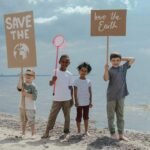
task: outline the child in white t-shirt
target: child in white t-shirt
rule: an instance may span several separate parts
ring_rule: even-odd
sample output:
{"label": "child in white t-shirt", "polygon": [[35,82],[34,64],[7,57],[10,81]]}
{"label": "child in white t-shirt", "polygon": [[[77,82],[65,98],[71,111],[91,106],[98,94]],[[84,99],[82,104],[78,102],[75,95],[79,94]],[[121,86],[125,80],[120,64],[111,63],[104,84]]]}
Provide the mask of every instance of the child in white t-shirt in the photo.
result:
{"label": "child in white t-shirt", "polygon": [[88,129],[89,112],[89,108],[93,107],[92,106],[92,95],[91,82],[90,80],[86,78],[86,75],[91,72],[92,69],[90,65],[85,62],[84,62],[77,67],[77,68],[79,72],[80,77],[75,80],[74,83],[74,91],[75,105],[77,108],[77,112],[76,121],[78,132],[78,133],[82,132],[80,130],[80,125],[82,117],[83,117],[84,121],[85,131],[85,135],[89,136]]}
{"label": "child in white t-shirt", "polygon": [[68,139],[69,138],[70,126],[70,109],[73,104],[73,98],[72,73],[70,73],[67,69],[70,63],[70,59],[68,55],[62,55],[59,60],[60,68],[56,70],[56,75],[55,77],[54,75],[50,81],[50,86],[54,85],[55,83],[55,93],[53,98],[53,102],[49,116],[47,125],[46,130],[44,134],[41,138],[48,138],[49,136],[49,131],[52,130],[55,124],[56,119],[59,112],[62,108],[62,110],[64,114],[64,120],[65,118],[64,127],[64,139]]}
{"label": "child in white t-shirt", "polygon": [[35,78],[35,72],[33,70],[29,69],[27,69],[25,73],[25,81],[23,81],[23,77],[22,73],[21,73],[19,81],[17,87],[18,91],[20,91],[22,95],[22,100],[21,100],[19,105],[20,111],[21,126],[22,130],[22,135],[25,135],[27,121],[31,129],[32,136],[35,135],[35,120],[36,108],[35,101],[37,98],[37,90],[35,84],[34,85],[33,81]]}

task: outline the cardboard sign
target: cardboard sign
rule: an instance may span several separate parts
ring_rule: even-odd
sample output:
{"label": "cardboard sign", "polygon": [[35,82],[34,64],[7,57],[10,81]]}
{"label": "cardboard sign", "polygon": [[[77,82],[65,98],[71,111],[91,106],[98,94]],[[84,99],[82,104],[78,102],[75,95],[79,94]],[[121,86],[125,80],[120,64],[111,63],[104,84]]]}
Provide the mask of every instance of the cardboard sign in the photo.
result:
{"label": "cardboard sign", "polygon": [[34,31],[33,12],[31,11],[29,12],[23,12],[19,13],[9,14],[4,15],[5,28],[6,36],[7,54],[8,62],[8,66],[9,68],[24,67],[32,67],[36,66],[36,52],[34,35]]}
{"label": "cardboard sign", "polygon": [[126,10],[91,10],[91,35],[94,36],[121,36],[126,35]]}

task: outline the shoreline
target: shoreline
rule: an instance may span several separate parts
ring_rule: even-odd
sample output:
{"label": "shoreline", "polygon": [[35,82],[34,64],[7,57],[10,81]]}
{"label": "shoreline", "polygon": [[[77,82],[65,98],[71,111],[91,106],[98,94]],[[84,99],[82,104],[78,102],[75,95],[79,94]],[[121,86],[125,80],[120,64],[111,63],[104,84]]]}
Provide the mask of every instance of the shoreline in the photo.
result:
{"label": "shoreline", "polygon": [[36,125],[37,133],[36,138],[32,139],[29,133],[31,132],[27,131],[27,137],[24,139],[19,138],[20,134],[20,130],[19,119],[18,117],[5,113],[0,113],[0,149],[3,150],[23,150],[27,149],[38,150],[48,150],[46,149],[58,150],[62,149],[63,150],[95,150],[99,149],[108,150],[150,150],[150,133],[144,133],[136,131],[127,130],[126,129],[125,134],[129,139],[130,141],[128,142],[112,140],[107,129],[96,129],[92,123],[89,123],[89,132],[92,136],[86,137],[82,135],[78,135],[76,132],[76,128],[75,124],[71,124],[71,130],[70,137],[68,142],[60,142],[60,140],[63,134],[63,124],[56,122],[56,124],[52,132],[50,132],[52,136],[48,139],[41,139],[42,134],[43,134],[46,127],[46,121],[39,118],[36,121]]}

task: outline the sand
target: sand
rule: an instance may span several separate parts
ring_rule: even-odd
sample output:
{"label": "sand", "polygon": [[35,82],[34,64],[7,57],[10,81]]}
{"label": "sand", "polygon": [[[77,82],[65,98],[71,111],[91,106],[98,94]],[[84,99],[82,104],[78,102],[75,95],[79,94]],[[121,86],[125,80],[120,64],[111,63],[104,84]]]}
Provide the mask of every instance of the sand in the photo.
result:
{"label": "sand", "polygon": [[48,139],[41,139],[41,137],[45,129],[46,125],[46,121],[42,119],[38,119],[36,123],[37,131],[37,135],[33,138],[31,137],[30,132],[31,131],[28,131],[26,136],[22,138],[20,136],[20,130],[19,119],[18,117],[3,113],[0,113],[0,150],[96,150],[100,149],[105,150],[150,150],[150,133],[143,133],[135,131],[131,131],[127,130],[125,132],[126,136],[128,137],[130,141],[128,142],[123,141],[113,140],[109,137],[109,133],[107,129],[96,129],[93,124],[94,123],[90,122],[90,126],[89,133],[92,135],[88,137],[83,135],[78,135],[76,132],[76,128],[75,123],[71,123],[71,131],[69,141],[65,142],[62,142],[63,132],[63,126],[62,124],[57,122],[54,129],[51,133],[51,137]]}

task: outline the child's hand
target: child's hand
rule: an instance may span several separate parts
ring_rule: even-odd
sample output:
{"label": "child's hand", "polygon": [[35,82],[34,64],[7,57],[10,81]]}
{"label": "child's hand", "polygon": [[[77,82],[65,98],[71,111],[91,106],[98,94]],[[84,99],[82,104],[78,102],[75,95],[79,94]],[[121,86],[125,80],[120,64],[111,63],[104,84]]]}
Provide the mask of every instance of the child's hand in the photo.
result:
{"label": "child's hand", "polygon": [[93,106],[94,105],[90,103],[89,106],[89,108],[92,108]]}
{"label": "child's hand", "polygon": [[52,85],[56,82],[57,78],[57,76],[53,76],[52,78],[53,79],[49,81],[49,84]]}
{"label": "child's hand", "polygon": [[72,107],[74,104],[73,99],[71,99],[70,103],[70,107]]}
{"label": "child's hand", "polygon": [[24,89],[22,92],[22,96],[24,96],[25,97],[27,93],[26,92]]}
{"label": "child's hand", "polygon": [[53,76],[52,79],[53,83],[54,82],[57,80],[57,76]]}
{"label": "child's hand", "polygon": [[79,106],[78,102],[75,102],[75,107],[78,107]]}
{"label": "child's hand", "polygon": [[105,64],[104,68],[105,70],[109,70],[109,65],[107,64]]}

